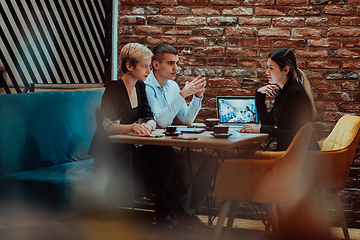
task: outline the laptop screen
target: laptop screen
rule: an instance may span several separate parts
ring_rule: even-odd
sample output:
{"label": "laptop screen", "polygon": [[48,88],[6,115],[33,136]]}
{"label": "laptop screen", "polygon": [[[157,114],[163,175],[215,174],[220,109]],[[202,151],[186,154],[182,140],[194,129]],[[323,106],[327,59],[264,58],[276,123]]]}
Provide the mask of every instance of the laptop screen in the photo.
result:
{"label": "laptop screen", "polygon": [[259,124],[255,102],[255,96],[217,96],[217,112],[220,123],[235,124],[241,124],[252,123]]}

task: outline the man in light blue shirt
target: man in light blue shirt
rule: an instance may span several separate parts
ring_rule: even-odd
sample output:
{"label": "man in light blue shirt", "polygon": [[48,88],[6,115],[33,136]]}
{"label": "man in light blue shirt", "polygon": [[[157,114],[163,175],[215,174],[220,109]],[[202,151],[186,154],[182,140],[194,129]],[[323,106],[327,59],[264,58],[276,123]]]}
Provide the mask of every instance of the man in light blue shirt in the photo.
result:
{"label": "man in light blue shirt", "polygon": [[[147,95],[150,106],[155,116],[157,127],[165,128],[171,124],[176,116],[184,125],[191,125],[195,119],[201,107],[201,102],[205,89],[206,79],[199,76],[184,86],[181,90],[175,80],[178,69],[177,65],[179,60],[177,50],[170,45],[161,44],[153,49],[154,56],[152,60],[153,70],[150,74],[145,82]],[[186,154],[182,154],[178,162],[182,172],[185,186],[189,186],[187,193],[181,200],[184,210],[190,215],[194,215],[196,210],[199,210],[207,194],[209,188],[214,177],[217,162],[207,156],[201,152],[191,151],[191,167]],[[187,106],[185,98],[192,95],[192,102]],[[192,176],[197,176],[194,180],[191,185]],[[198,218],[194,216],[195,221],[199,221]]]}

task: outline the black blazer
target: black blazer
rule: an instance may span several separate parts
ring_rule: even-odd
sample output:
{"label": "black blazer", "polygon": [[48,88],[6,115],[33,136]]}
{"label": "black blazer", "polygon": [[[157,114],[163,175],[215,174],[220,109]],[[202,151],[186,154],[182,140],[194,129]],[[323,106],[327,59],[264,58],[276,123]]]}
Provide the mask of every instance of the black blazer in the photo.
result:
{"label": "black blazer", "polygon": [[[260,133],[269,133],[269,135],[277,139],[277,150],[281,151],[286,150],[291,143],[298,130],[308,122],[312,122],[312,108],[310,100],[302,85],[293,78],[287,81],[283,88],[284,89],[279,89],[276,95],[274,105],[270,112],[267,111],[265,101],[266,95],[256,91],[256,104],[261,126]],[[310,141],[309,150],[319,150],[319,147],[313,135]]]}
{"label": "black blazer", "polygon": [[119,167],[124,167],[121,162],[125,164],[130,158],[130,150],[133,145],[131,144],[115,144],[108,139],[108,135],[102,124],[104,117],[108,118],[112,121],[120,120],[120,124],[130,124],[140,118],[145,122],[154,118],[153,114],[149,105],[146,94],[144,82],[138,80],[135,86],[137,93],[139,113],[138,116],[134,116],[131,106],[130,100],[125,86],[121,78],[118,80],[109,82],[105,85],[106,88],[102,98],[100,110],[97,114],[97,129],[89,149],[89,155],[94,156],[94,160],[95,168],[103,163],[107,168],[110,167],[110,170],[114,170]]}

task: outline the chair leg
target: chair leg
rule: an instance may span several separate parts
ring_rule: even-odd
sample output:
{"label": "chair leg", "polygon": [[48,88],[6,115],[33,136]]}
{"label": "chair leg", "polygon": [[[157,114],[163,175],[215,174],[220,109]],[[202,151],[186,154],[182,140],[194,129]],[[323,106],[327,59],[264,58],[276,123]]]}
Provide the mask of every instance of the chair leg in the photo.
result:
{"label": "chair leg", "polygon": [[343,210],[342,205],[339,194],[339,190],[337,189],[332,189],[332,191],[331,191],[335,206],[335,210],[339,218],[340,224],[342,228],[345,239],[350,239],[348,230],[344,214]]}
{"label": "chair leg", "polygon": [[324,225],[325,231],[328,237],[329,236],[331,235],[330,224],[330,218],[328,212],[328,207],[327,202],[325,189],[324,188],[320,188],[319,190],[320,200],[320,205],[323,206],[324,221]]}
{"label": "chair leg", "polygon": [[236,215],[236,211],[238,207],[239,203],[239,201],[232,201],[230,208],[230,210],[228,214],[228,218],[227,225],[225,231],[225,238],[227,238],[229,236],[231,229],[233,225],[234,219]]}
{"label": "chair leg", "polygon": [[280,237],[280,232],[279,219],[277,205],[275,204],[268,204],[269,215],[272,228],[274,237],[274,239],[278,239],[279,240],[281,236]]}
{"label": "chair leg", "polygon": [[213,233],[212,240],[216,240],[219,239],[224,223],[229,210],[231,205],[232,201],[228,200],[224,200],[223,205],[219,213],[217,225],[216,225]]}

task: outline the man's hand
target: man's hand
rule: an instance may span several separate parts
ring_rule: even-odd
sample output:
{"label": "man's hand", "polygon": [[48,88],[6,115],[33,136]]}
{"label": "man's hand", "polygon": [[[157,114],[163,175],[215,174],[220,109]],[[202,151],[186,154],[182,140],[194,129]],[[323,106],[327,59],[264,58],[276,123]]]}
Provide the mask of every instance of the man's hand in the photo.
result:
{"label": "man's hand", "polygon": [[244,133],[260,133],[260,130],[261,126],[259,125],[251,124],[247,124],[246,126],[245,124],[241,130],[239,130],[239,132]]}
{"label": "man's hand", "polygon": [[200,95],[200,98],[205,90],[206,80],[205,76],[204,78],[201,78],[201,75],[200,75],[197,77],[189,83],[190,82],[186,82],[186,84],[183,88],[179,93],[184,99],[187,97],[196,93],[199,98]]}

